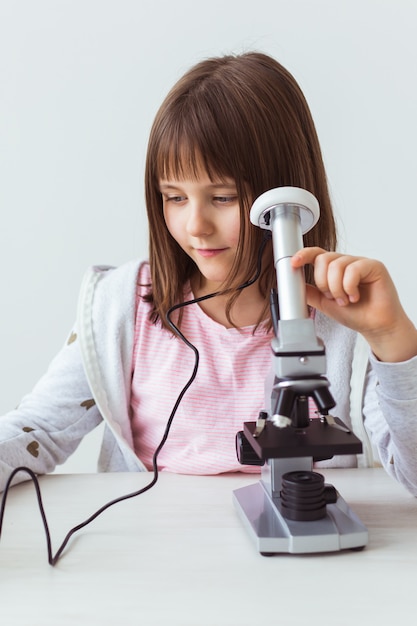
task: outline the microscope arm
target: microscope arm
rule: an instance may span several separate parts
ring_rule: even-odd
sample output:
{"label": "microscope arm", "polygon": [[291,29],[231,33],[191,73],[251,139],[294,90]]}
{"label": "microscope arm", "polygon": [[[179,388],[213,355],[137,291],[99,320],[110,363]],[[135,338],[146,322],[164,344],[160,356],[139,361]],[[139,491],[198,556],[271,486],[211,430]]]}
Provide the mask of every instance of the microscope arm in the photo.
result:
{"label": "microscope arm", "polygon": [[303,268],[294,269],[291,264],[291,257],[304,246],[302,235],[315,226],[319,218],[319,206],[315,197],[305,190],[292,187],[283,187],[268,191],[260,196],[252,206],[250,217],[252,223],[262,228],[271,230],[278,289],[279,317],[276,329],[276,336],[272,342],[274,378],[266,392],[273,423],[280,427],[290,425],[295,417],[291,419],[294,396],[313,396],[319,410],[325,413],[335,405],[328,390],[328,380],[324,377],[326,370],[325,350],[322,342],[316,335],[314,323],[308,313],[304,275]]}

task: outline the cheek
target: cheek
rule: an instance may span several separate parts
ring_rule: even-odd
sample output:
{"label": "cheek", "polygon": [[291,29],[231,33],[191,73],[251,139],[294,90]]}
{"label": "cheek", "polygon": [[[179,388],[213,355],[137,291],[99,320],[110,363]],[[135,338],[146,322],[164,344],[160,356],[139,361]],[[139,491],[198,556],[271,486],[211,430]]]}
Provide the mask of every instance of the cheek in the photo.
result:
{"label": "cheek", "polygon": [[174,239],[178,241],[178,237],[182,230],[179,223],[178,216],[175,220],[173,215],[168,211],[164,209],[163,215],[165,222],[166,227],[169,232]]}
{"label": "cheek", "polygon": [[228,221],[227,228],[228,235],[230,242],[237,246],[240,236],[240,214],[235,215],[231,216]]}

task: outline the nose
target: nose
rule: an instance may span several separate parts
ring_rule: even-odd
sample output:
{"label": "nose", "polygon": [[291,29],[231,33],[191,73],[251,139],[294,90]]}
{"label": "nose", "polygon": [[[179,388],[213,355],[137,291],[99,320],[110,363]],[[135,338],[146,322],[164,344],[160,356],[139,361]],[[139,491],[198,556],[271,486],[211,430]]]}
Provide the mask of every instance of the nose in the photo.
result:
{"label": "nose", "polygon": [[189,212],[188,212],[186,228],[188,234],[194,237],[198,237],[207,236],[211,234],[213,230],[213,224],[210,218],[210,212],[203,202],[190,202],[189,205]]}

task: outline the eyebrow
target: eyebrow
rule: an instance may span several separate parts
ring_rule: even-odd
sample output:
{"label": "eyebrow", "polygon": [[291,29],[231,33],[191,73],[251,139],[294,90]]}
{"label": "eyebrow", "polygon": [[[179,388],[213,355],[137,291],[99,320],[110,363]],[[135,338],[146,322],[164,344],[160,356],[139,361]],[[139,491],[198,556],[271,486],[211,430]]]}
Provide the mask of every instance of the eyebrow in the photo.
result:
{"label": "eyebrow", "polygon": [[[183,184],[179,180],[178,183],[161,182],[159,185],[159,188],[162,192],[163,190],[178,189]],[[206,187],[214,189],[221,188],[236,189],[236,184],[234,183],[220,182],[222,183],[211,183]]]}

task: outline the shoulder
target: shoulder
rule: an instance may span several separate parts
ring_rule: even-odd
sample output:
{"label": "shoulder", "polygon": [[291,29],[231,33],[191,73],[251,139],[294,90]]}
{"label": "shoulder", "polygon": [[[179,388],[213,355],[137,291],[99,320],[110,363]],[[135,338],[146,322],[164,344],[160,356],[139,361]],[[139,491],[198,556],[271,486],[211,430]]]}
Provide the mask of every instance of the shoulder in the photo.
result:
{"label": "shoulder", "polygon": [[132,315],[135,310],[139,285],[149,284],[150,280],[149,263],[145,260],[134,259],[117,267],[105,265],[91,266],[85,273],[81,286],[78,307],[78,317],[86,315],[93,316],[98,314],[107,316],[118,315],[122,312],[126,315]]}
{"label": "shoulder", "polygon": [[150,274],[149,263],[147,260],[133,259],[119,266],[103,265],[94,265],[88,268],[85,273],[84,280],[97,282],[106,282],[106,287],[112,284],[117,284],[120,282],[125,282],[131,280],[137,283],[137,279],[150,281]]}
{"label": "shoulder", "polygon": [[148,261],[136,259],[127,262],[117,267],[108,265],[95,265],[88,268],[84,275],[81,287],[81,292],[86,291],[93,291],[96,296],[101,295],[105,296],[107,293],[111,296],[113,292],[121,291],[126,296],[137,292],[138,287],[142,289],[149,286],[151,281],[149,265]]}

